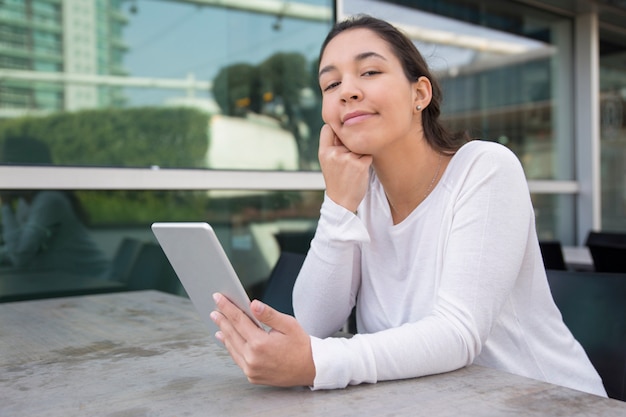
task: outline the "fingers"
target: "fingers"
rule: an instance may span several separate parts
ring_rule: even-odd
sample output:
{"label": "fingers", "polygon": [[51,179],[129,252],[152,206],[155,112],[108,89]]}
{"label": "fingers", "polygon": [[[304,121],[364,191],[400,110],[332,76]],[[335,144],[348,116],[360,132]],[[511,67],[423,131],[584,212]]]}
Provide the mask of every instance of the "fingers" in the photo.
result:
{"label": "fingers", "polygon": [[324,149],[326,149],[332,146],[335,146],[339,140],[330,126],[326,124],[324,124],[321,129],[320,134],[319,144],[320,152]]}
{"label": "fingers", "polygon": [[221,331],[216,332],[216,336],[221,342],[225,343],[226,339],[233,340],[239,343],[245,343],[245,340],[237,330],[237,326],[233,323],[241,322],[243,313],[238,314],[236,310],[238,310],[227,298],[220,294],[214,294],[213,296],[218,310],[211,313],[211,318]]}
{"label": "fingers", "polygon": [[327,152],[332,148],[341,147],[344,153],[351,152],[344,144],[328,124],[324,124],[320,132],[320,139],[319,150],[320,154]]}
{"label": "fingers", "polygon": [[222,314],[215,315],[216,323],[224,333],[226,329],[230,332],[231,328],[245,340],[250,333],[253,332],[265,332],[256,325],[250,318],[250,317],[224,296],[216,292],[213,296],[218,312]]}
{"label": "fingers", "polygon": [[373,156],[354,153],[342,143],[329,125],[324,125],[321,130],[320,135],[319,159],[326,187],[326,193],[331,200],[354,213],[365,195],[369,179],[369,170],[373,160]]}
{"label": "fingers", "polygon": [[315,368],[312,357],[310,338],[293,317],[283,314],[261,302],[256,300],[251,303],[251,311],[258,320],[274,328],[269,334],[257,327],[249,317],[221,294],[215,294],[215,299],[218,310],[212,313],[211,317],[220,328],[216,336],[223,342],[232,358],[252,383],[281,386],[312,385],[315,375]]}
{"label": "fingers", "polygon": [[245,333],[244,329],[251,327],[258,330],[260,329],[251,321],[249,317],[225,297],[221,294],[214,294],[213,296],[218,310],[211,313],[211,318],[220,329],[214,336],[221,342],[222,342],[237,365],[243,369],[246,365],[246,359],[245,359],[247,339],[243,334]]}
{"label": "fingers", "polygon": [[220,330],[214,335],[225,347],[236,364],[242,369],[245,365],[244,350],[246,342],[236,331],[230,324],[227,318],[221,313],[217,311],[213,311],[211,314],[211,319],[219,326]]}
{"label": "fingers", "polygon": [[270,327],[273,331],[277,331],[284,334],[289,333],[293,328],[297,326],[297,323],[294,317],[284,314],[257,300],[253,300],[251,305],[251,309],[256,318],[262,323]]}

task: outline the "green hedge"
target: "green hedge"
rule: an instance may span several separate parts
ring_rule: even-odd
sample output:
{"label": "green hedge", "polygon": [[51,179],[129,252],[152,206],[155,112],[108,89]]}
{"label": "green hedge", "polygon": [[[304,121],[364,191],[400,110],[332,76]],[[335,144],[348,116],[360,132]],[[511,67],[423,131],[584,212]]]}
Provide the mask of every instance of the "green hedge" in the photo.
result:
{"label": "green hedge", "polygon": [[49,146],[54,164],[61,165],[139,167],[151,166],[191,168],[202,167],[208,146],[208,128],[209,116],[201,111],[189,108],[147,108],[90,110],[70,113],[60,113],[42,117],[24,117],[0,121],[0,142],[7,136],[26,136],[40,140]]}

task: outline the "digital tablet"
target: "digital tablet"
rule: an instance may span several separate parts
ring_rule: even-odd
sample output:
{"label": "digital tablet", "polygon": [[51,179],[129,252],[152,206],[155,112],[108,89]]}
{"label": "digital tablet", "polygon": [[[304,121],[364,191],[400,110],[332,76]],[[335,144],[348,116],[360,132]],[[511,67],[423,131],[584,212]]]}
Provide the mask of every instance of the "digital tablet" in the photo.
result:
{"label": "digital tablet", "polygon": [[209,224],[202,222],[180,222],[160,223],[152,223],[152,231],[183,286],[201,319],[208,327],[213,335],[219,329],[211,319],[210,315],[216,308],[212,295],[217,292],[225,296],[243,311],[261,328],[266,328],[254,318],[250,310],[250,300],[213,229]]}

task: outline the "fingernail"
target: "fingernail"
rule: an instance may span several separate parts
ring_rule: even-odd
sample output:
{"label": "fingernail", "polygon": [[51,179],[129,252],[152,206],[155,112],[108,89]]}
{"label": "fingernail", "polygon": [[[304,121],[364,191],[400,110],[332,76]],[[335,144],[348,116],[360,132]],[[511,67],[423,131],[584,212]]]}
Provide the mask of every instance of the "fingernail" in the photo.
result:
{"label": "fingernail", "polygon": [[218,293],[214,293],[212,296],[214,300],[216,303],[219,302],[220,298],[220,294]]}
{"label": "fingernail", "polygon": [[218,315],[217,312],[214,311],[210,313],[210,318],[215,322],[217,322]]}

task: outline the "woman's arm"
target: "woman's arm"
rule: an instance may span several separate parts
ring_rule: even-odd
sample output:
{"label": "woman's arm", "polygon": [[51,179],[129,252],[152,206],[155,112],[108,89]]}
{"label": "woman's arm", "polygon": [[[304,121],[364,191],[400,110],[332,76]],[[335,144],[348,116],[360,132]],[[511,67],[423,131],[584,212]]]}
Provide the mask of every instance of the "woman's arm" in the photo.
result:
{"label": "woman's arm", "polygon": [[341,328],[346,321],[354,305],[360,276],[358,243],[368,241],[368,234],[354,212],[362,199],[367,187],[371,157],[354,154],[344,147],[328,126],[323,127],[320,139],[320,160],[325,177],[327,189],[316,234],[295,285],[294,292],[294,309],[298,321],[292,317],[282,314],[255,300],[250,307],[259,320],[272,328],[272,332],[266,333],[259,329],[238,309],[219,294],[216,299],[217,310],[211,316],[220,329],[216,336],[227,348],[232,358],[241,368],[251,382],[273,385],[312,385],[316,372],[311,351],[311,339],[308,333],[323,336],[329,336]]}
{"label": "woman's arm", "polygon": [[293,293],[294,315],[309,334],[319,337],[328,337],[342,328],[355,305],[360,279],[360,255],[359,244],[370,240],[363,223],[355,215],[332,201],[326,196],[321,210],[321,214],[315,236],[311,243],[311,247],[296,281]]}
{"label": "woman's arm", "polygon": [[[513,288],[521,266],[530,227],[534,227],[534,220],[525,178],[519,163],[509,151],[483,154],[467,172],[462,190],[454,203],[454,217],[447,241],[439,284],[432,312],[421,320],[372,334],[359,334],[350,339],[312,339],[312,350],[316,368],[315,388],[339,388],[351,384],[414,377],[450,371],[470,364],[480,352]],[[427,276],[419,279],[436,279]]]}
{"label": "woman's arm", "polygon": [[326,186],[326,190],[316,233],[294,288],[293,299],[295,315],[306,330],[314,336],[327,337],[339,330],[345,323],[354,305],[360,279],[360,261],[359,244],[369,241],[369,235],[361,222],[354,214],[365,195],[369,182],[372,157],[368,155],[359,155],[352,152],[343,144],[329,125],[324,125],[321,130],[318,154]]}

